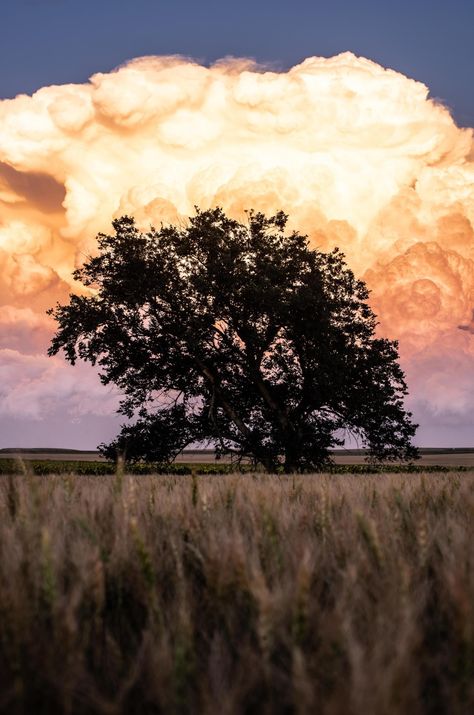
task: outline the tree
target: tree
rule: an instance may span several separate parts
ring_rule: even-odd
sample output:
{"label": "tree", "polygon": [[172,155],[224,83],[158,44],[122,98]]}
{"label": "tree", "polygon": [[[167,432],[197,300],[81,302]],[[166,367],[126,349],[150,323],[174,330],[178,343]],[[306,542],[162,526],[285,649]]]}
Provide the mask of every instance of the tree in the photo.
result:
{"label": "tree", "polygon": [[196,213],[185,227],[168,226],[141,233],[130,216],[113,221],[114,235],[98,234],[98,253],[73,275],[89,289],[89,295],[70,295],[70,304],[50,310],[60,325],[48,352],[52,356],[62,349],[72,365],[79,358],[99,365],[102,383],[115,383],[124,394],[119,411],[138,422],[124,426],[114,443],[101,449],[108,458],[124,451],[128,460],[171,461],[184,447],[194,442],[214,444],[217,452],[247,457],[273,471],[283,466],[285,472],[315,470],[328,462],[330,449],[343,444],[345,430],[356,436],[374,459],[411,459],[417,455],[410,441],[416,430],[402,404],[408,390],[398,361],[397,342],[375,336],[376,318],[367,303],[368,291],[364,283],[354,278],[338,248],[327,254],[309,248],[306,236],[286,231],[287,216],[281,212],[270,218],[250,211],[246,225],[230,219],[218,208]]}

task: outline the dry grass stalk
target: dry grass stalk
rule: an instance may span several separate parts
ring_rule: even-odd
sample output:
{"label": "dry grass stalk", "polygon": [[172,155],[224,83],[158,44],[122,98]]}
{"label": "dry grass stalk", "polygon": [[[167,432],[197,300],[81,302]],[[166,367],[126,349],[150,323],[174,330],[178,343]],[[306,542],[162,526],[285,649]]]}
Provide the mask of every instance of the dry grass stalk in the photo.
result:
{"label": "dry grass stalk", "polygon": [[0,478],[0,711],[10,713],[89,713],[320,713],[324,715],[403,715],[407,713],[464,715],[474,709],[474,479],[469,475],[298,476],[287,478],[262,475],[194,476],[128,476],[121,468],[115,477],[34,476],[30,474]]}

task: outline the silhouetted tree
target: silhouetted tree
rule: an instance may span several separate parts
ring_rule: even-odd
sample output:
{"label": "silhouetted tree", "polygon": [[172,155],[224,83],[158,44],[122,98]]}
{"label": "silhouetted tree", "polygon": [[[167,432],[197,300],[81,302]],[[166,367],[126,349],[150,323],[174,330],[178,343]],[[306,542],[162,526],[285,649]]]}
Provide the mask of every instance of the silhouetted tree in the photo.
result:
{"label": "silhouetted tree", "polygon": [[329,461],[329,450],[343,443],[344,429],[356,436],[374,459],[410,459],[417,455],[410,441],[416,430],[402,404],[408,389],[398,363],[397,342],[375,336],[376,318],[367,303],[368,289],[348,269],[338,248],[329,253],[309,249],[307,237],[285,231],[287,216],[281,212],[270,218],[250,211],[246,225],[231,219],[218,209],[197,212],[186,227],[169,226],[141,233],[127,216],[113,222],[114,235],[98,234],[99,253],[74,274],[91,292],[89,296],[70,295],[70,303],[50,311],[60,325],[48,352],[53,355],[62,349],[71,364],[79,358],[99,365],[103,384],[115,383],[124,394],[119,411],[128,417],[138,416],[137,424],[125,426],[115,441],[101,449],[109,458],[124,450],[128,460],[170,461],[191,442],[213,442],[217,452],[249,458],[273,471],[282,465],[286,472],[318,469]]}

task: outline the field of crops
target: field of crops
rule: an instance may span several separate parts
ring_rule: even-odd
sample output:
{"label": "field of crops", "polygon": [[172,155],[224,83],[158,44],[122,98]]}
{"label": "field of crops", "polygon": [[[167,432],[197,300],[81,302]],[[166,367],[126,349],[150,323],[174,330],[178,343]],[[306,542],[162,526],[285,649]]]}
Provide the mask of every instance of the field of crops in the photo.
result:
{"label": "field of crops", "polygon": [[[8,459],[2,458],[0,462],[0,474],[33,474],[37,475],[68,474],[96,476],[105,475],[115,475],[118,466],[110,462],[99,461],[29,459]],[[189,475],[193,473],[206,474],[224,474],[231,473],[235,468],[229,463],[215,464],[196,463],[191,465],[177,463],[172,465],[142,464],[128,465],[127,471],[137,475],[156,474]]]}
{"label": "field of crops", "polygon": [[[111,462],[58,459],[46,459],[0,458],[0,474],[25,475],[30,473],[37,475],[69,474],[97,476],[104,475],[114,475],[117,470],[117,466]],[[127,465],[127,472],[136,475],[218,475],[231,474],[236,472],[249,473],[253,471],[251,465],[245,463],[238,466],[225,461],[201,462],[177,462],[170,465],[143,463]],[[327,466],[324,471],[333,474],[367,474],[396,473],[421,474],[427,472],[427,467],[423,464],[418,463],[408,464],[398,463],[372,464],[364,462],[358,464],[346,463],[335,463]],[[467,465],[453,465],[448,463],[429,465],[429,471],[433,473],[464,472],[474,472],[474,462]]]}
{"label": "field of crops", "polygon": [[71,475],[35,476],[30,470],[23,475],[0,477],[0,711],[10,713],[125,713],[319,713],[331,715],[463,715],[474,711],[474,473],[396,475],[324,475],[281,477],[254,474],[189,476]]}

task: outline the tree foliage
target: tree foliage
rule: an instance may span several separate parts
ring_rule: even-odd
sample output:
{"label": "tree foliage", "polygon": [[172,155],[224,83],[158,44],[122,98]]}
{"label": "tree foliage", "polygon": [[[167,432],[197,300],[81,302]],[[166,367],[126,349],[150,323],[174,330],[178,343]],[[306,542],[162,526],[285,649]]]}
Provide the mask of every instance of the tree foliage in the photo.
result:
{"label": "tree foliage", "polygon": [[310,249],[306,236],[286,230],[287,216],[281,212],[271,217],[250,211],[246,225],[231,219],[220,208],[197,212],[185,227],[171,226],[140,233],[132,218],[126,216],[113,222],[114,235],[98,235],[98,255],[89,259],[74,275],[89,290],[87,295],[71,295],[69,304],[51,310],[59,325],[49,351],[52,356],[62,350],[73,365],[78,358],[99,365],[102,383],[115,383],[123,394],[120,411],[129,418],[138,417],[136,423],[125,425],[116,440],[102,450],[109,458],[124,450],[128,460],[171,461],[184,447],[194,442],[214,443],[217,451],[251,459],[271,470],[316,470],[329,461],[329,450],[343,443],[345,431],[355,435],[374,459],[411,459],[417,455],[410,441],[416,430],[402,404],[408,389],[398,361],[397,342],[375,336],[376,318],[367,303],[368,291],[364,283],[354,277],[338,248],[329,253]]}

